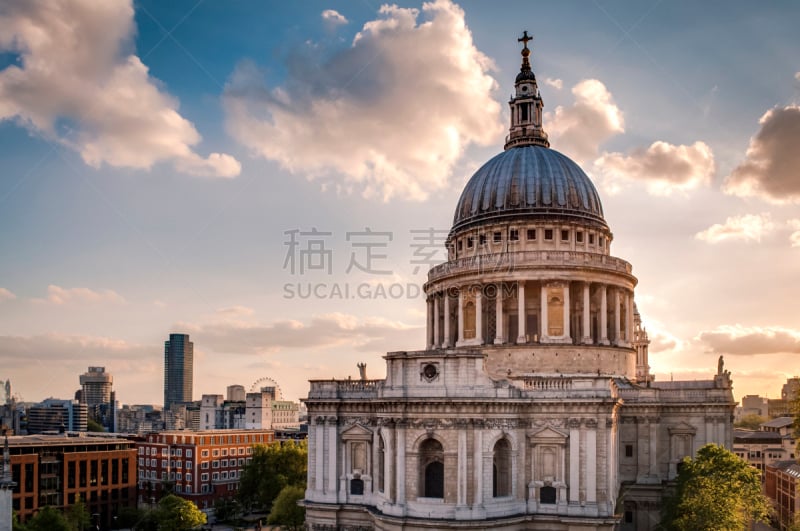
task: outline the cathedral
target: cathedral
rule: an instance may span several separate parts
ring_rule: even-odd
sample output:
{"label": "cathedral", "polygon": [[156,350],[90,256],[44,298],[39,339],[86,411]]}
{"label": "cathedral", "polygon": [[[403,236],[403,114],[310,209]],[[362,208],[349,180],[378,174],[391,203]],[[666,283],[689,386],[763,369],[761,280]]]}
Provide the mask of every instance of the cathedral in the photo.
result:
{"label": "cathedral", "polygon": [[527,31],[522,38],[522,60],[510,106],[510,128],[503,151],[487,162],[468,181],[456,205],[453,224],[446,241],[448,261],[430,269],[424,288],[427,304],[426,349],[386,353],[386,379],[368,380],[363,366],[360,380],[312,380],[308,397],[309,441],[308,481],[305,495],[306,527],[312,530],[427,530],[464,529],[576,531],[654,529],[659,521],[664,487],[675,477],[681,460],[709,442],[731,447],[734,402],[730,375],[720,358],[716,372],[704,380],[659,382],[648,373],[648,338],[633,300],[637,282],[630,263],[611,254],[613,234],[604,217],[601,200],[593,183],[576,163],[551,147],[542,122],[543,102],[530,64]]}

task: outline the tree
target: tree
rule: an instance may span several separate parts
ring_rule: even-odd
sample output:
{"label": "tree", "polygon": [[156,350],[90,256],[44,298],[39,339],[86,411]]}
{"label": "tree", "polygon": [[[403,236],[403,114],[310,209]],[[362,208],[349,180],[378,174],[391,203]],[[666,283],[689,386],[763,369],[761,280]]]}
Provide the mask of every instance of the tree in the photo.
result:
{"label": "tree", "polygon": [[740,420],[733,425],[737,428],[742,428],[756,430],[760,429],[760,425],[768,420],[766,418],[756,414],[749,414],[742,416]]}
{"label": "tree", "polygon": [[306,441],[287,441],[281,444],[276,443],[268,446],[259,445],[255,446],[251,462],[245,466],[240,480],[239,491],[239,498],[244,506],[248,508],[255,505],[261,508],[269,508],[283,488],[287,486],[297,486],[305,490],[306,486],[307,462],[308,453]]}
{"label": "tree", "polygon": [[67,508],[65,516],[70,528],[74,531],[82,531],[91,524],[91,516],[85,505],[80,497],[77,497],[76,502]]}
{"label": "tree", "polygon": [[214,511],[217,521],[224,521],[234,519],[239,513],[241,509],[241,505],[238,501],[230,499],[217,499],[214,504]]}
{"label": "tree", "polygon": [[723,531],[746,530],[752,521],[767,521],[771,511],[770,501],[761,493],[761,480],[759,471],[725,448],[715,444],[707,444],[698,450],[696,459],[684,458],[677,479],[674,494],[666,499],[661,525],[663,529],[670,531],[692,531],[702,529],[706,531]]}
{"label": "tree", "polygon": [[121,507],[117,516],[117,527],[124,529],[132,528],[144,520],[146,516],[146,512],[143,510],[136,507]]}
{"label": "tree", "polygon": [[93,419],[89,418],[88,420],[87,418],[87,431],[92,432],[105,432],[105,428],[99,423]]}
{"label": "tree", "polygon": [[174,495],[170,494],[160,500],[158,506],[153,512],[153,516],[157,524],[158,531],[185,531],[206,523],[206,515],[198,509],[195,504]]}
{"label": "tree", "polygon": [[28,521],[25,525],[26,531],[72,531],[67,519],[56,509],[49,506],[45,506],[37,512],[35,516]]}
{"label": "tree", "polygon": [[287,527],[291,531],[297,531],[301,529],[305,521],[305,508],[298,505],[298,501],[304,499],[304,488],[300,486],[295,486],[289,485],[282,489],[275,500],[268,518],[268,523]]}

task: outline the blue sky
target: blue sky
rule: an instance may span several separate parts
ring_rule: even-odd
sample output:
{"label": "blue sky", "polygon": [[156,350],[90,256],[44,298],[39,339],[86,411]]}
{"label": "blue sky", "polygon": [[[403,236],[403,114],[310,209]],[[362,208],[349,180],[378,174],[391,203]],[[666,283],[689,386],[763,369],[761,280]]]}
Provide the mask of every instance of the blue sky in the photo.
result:
{"label": "blue sky", "polygon": [[[122,403],[161,403],[163,342],[171,331],[186,331],[196,343],[195,394],[223,393],[226,386],[272,376],[292,399],[305,395],[308,378],[356,375],[355,362],[367,361],[370,376],[382,376],[384,351],[419,348],[423,345],[424,301],[413,288],[424,281],[425,265],[415,273],[413,230],[448,230],[461,187],[481,164],[501,149],[507,125],[507,101],[519,63],[518,37],[524,29],[534,34],[532,62],[542,91],[552,147],[577,160],[597,184],[615,238],[611,253],[632,263],[639,282],[636,301],[653,339],[651,365],[660,378],[701,378],[713,372],[720,353],[733,373],[735,392],[777,395],[785,378],[798,374],[800,291],[796,278],[800,257],[800,180],[797,176],[800,84],[798,6],[788,2],[541,2],[401,4],[391,9],[374,2],[107,2],[14,0],[0,10],[0,367],[24,400],[71,396],[88,365],[106,365]],[[322,239],[331,256],[331,271],[291,272],[286,263],[288,230],[331,232]],[[348,267],[354,253],[363,260],[364,229],[392,234],[373,238],[381,275]],[[366,284],[354,298],[330,298],[332,286],[354,290]],[[314,284],[325,298],[289,296]],[[396,297],[379,295],[393,285]]]}

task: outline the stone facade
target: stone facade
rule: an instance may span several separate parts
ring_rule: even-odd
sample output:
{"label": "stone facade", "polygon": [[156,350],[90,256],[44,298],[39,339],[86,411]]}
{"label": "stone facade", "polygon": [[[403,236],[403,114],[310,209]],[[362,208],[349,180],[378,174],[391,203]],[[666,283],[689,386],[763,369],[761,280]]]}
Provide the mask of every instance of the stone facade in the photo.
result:
{"label": "stone facade", "polygon": [[473,176],[462,194],[447,242],[449,261],[431,269],[425,286],[428,314],[425,350],[388,352],[386,378],[381,380],[361,380],[314,380],[306,402],[309,418],[309,467],[305,503],[309,530],[368,530],[466,529],[547,530],[652,529],[658,523],[664,485],[676,477],[678,462],[710,441],[731,447],[733,400],[730,378],[720,359],[716,374],[703,381],[657,383],[649,373],[647,333],[634,304],[635,279],[630,263],[611,255],[612,234],[603,217],[599,197],[590,180],[576,164],[552,149],[541,125],[542,102],[530,64],[525,33],[522,65],[510,104],[512,124],[505,152],[492,159]]}

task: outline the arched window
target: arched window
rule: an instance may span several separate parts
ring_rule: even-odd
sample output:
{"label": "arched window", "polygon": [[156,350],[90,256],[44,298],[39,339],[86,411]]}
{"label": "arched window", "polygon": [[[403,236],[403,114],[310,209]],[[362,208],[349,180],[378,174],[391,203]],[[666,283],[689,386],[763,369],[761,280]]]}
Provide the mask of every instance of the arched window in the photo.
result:
{"label": "arched window", "polygon": [[556,489],[551,486],[545,486],[540,488],[540,504],[556,504]]}
{"label": "arched window", "polygon": [[419,457],[420,461],[420,492],[421,496],[431,498],[444,498],[444,454],[442,445],[436,439],[428,439],[420,445]]}
{"label": "arched window", "polygon": [[355,478],[350,481],[351,488],[350,495],[364,495],[364,481],[359,478]]}
{"label": "arched window", "polygon": [[493,454],[493,497],[511,496],[512,492],[511,487],[511,445],[507,439],[503,438],[495,443]]}
{"label": "arched window", "polygon": [[469,301],[464,304],[464,339],[471,339],[476,337],[476,311],[475,302]]}

